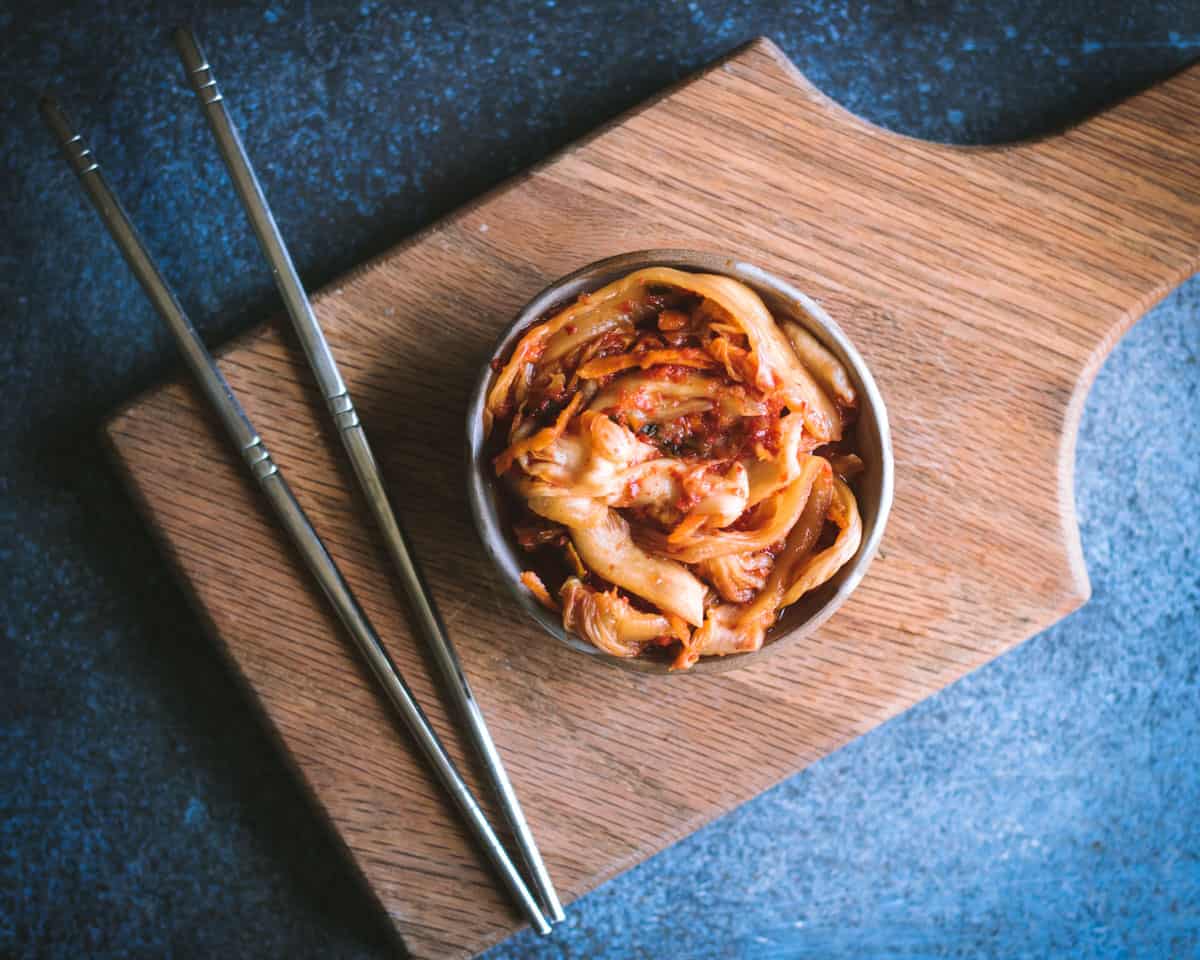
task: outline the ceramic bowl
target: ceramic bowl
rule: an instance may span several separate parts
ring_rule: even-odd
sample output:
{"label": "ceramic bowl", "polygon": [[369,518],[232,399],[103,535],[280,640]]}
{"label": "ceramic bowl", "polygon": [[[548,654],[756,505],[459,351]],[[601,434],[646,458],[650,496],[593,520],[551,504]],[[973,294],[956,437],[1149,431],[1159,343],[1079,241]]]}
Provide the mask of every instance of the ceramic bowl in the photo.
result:
{"label": "ceramic bowl", "polygon": [[[848,337],[816,302],[787,282],[758,267],[718,254],[683,250],[661,249],[628,253],[595,262],[560,279],[532,298],[503,333],[483,365],[468,408],[468,494],[478,533],[500,576],[528,616],[558,641],[573,650],[631,670],[680,676],[720,671],[746,665],[809,636],[843,604],[863,578],[881,539],[892,501],[894,466],[886,406],[868,367]],[[599,650],[584,639],[565,631],[556,615],[539,604],[519,581],[522,564],[521,550],[503,523],[502,496],[491,465],[491,451],[483,436],[482,413],[488,390],[495,374],[491,361],[507,359],[519,339],[530,327],[575,300],[582,293],[593,291],[631,272],[651,266],[665,266],[688,271],[723,274],[739,280],[756,291],[774,315],[798,321],[841,361],[855,384],[861,404],[855,428],[858,451],[867,469],[856,479],[855,490],[864,528],[860,550],[831,580],[785,609],[758,652],[703,658],[689,671],[669,671],[667,662],[645,658],[622,659]]]}

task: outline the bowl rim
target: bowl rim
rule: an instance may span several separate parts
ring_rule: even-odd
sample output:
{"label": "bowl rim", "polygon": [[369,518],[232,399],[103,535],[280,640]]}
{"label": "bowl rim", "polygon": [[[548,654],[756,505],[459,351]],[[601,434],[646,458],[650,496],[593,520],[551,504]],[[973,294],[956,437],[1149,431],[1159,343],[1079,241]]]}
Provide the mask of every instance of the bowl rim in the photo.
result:
{"label": "bowl rim", "polygon": [[[477,532],[492,563],[510,593],[527,615],[560,643],[581,654],[621,668],[649,675],[684,676],[721,672],[760,662],[763,657],[816,632],[845,602],[861,582],[875,556],[887,524],[894,496],[894,460],[887,406],[869,367],[845,332],[816,301],[790,283],[753,264],[724,254],[677,248],[654,248],[615,255],[591,262],[550,283],[533,296],[498,335],[477,376],[467,408],[466,429],[468,500]],[[874,417],[881,453],[879,497],[872,525],[833,593],[807,619],[774,638],[769,637],[758,651],[702,658],[689,670],[670,670],[666,663],[644,658],[618,658],[564,630],[562,624],[519,582],[520,569],[493,502],[493,488],[482,423],[483,406],[495,371],[491,364],[547,313],[625,274],[651,266],[664,266],[688,271],[724,274],[798,304],[814,325],[808,329],[847,363]]]}

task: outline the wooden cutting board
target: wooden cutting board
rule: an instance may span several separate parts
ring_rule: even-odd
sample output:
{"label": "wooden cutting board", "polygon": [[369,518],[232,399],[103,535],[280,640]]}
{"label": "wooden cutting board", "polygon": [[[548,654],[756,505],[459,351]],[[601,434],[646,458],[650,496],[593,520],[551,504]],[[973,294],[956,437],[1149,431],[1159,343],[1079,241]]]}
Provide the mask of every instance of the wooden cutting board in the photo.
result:
{"label": "wooden cutting board", "polygon": [[[1200,246],[1200,69],[1194,68],[1060,136],[1009,148],[965,149],[900,138],[848,114],[811,86],[770,42],[762,39],[322,291],[316,304],[547,860],[566,900],[577,897],[981,665],[1078,607],[1089,595],[1072,503],[1073,440],[1088,384],[1114,342],[1143,311],[1196,269]],[[621,672],[564,649],[529,625],[500,588],[472,529],[465,498],[463,415],[472,380],[497,333],[529,297],[554,278],[600,257],[653,246],[719,250],[762,265],[817,297],[860,347],[889,404],[896,452],[896,502],[881,552],[855,597],[813,638],[735,673],[661,678]],[[464,957],[503,939],[520,925],[399,730],[188,383],[169,383],[140,398],[107,425],[115,455],[210,625],[366,879],[416,957]],[[402,668],[460,761],[463,757],[391,587],[385,562],[294,341],[272,323],[230,345],[220,364]],[[1130,438],[1113,437],[1114,457]]]}

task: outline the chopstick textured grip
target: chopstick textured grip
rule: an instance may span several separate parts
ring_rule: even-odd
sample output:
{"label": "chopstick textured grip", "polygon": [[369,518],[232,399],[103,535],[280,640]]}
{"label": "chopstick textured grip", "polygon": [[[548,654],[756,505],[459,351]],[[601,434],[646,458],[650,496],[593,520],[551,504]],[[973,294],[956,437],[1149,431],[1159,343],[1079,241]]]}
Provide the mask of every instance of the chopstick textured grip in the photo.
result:
{"label": "chopstick textured grip", "polygon": [[243,459],[255,479],[260,482],[277,473],[278,469],[261,438],[256,435],[251,442],[240,450]]}
{"label": "chopstick textured grip", "polygon": [[209,64],[190,35],[181,40],[176,41],[180,43],[190,43],[190,60],[187,65],[187,73],[188,81],[203,103],[210,104],[219,102],[224,99]]}
{"label": "chopstick textured grip", "polygon": [[44,119],[58,141],[70,167],[75,174],[80,177],[99,170],[99,164],[95,161],[90,148],[81,135],[73,132],[69,122],[56,102],[47,96],[40,100],[39,106]]}
{"label": "chopstick textured grip", "polygon": [[69,164],[76,174],[81,177],[89,173],[99,170],[99,165],[94,159],[90,148],[83,139],[81,135],[76,134],[67,142],[65,149]]}
{"label": "chopstick textured grip", "polygon": [[345,431],[359,426],[360,420],[351,398],[347,392],[343,392],[327,398],[327,405],[334,422],[339,431]]}

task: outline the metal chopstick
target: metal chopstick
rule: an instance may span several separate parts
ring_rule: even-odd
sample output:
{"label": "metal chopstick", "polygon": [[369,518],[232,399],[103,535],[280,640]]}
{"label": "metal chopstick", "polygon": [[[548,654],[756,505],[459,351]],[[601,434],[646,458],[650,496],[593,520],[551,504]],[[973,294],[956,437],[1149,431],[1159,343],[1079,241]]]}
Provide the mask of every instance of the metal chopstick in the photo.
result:
{"label": "metal chopstick", "polygon": [[352,401],[229,113],[210,65],[190,29],[176,29],[174,39],[189,82],[197,96],[231,178],[272,271],[294,327],[396,570],[411,612],[441,674],[445,692],[462,719],[541,898],[543,907],[554,923],[564,919],[563,909],[482,714],[403,530],[387,496],[384,481]]}
{"label": "metal chopstick", "polygon": [[51,98],[43,98],[40,105],[43,116],[62,148],[67,159],[143,289],[176,340],[186,362],[280,521],[429,763],[500,876],[507,891],[539,933],[547,934],[551,929],[531,893],[393,662],[307,517],[182,308],[162,276],[118,199],[109,187],[83,137],[74,131],[60,107]]}

